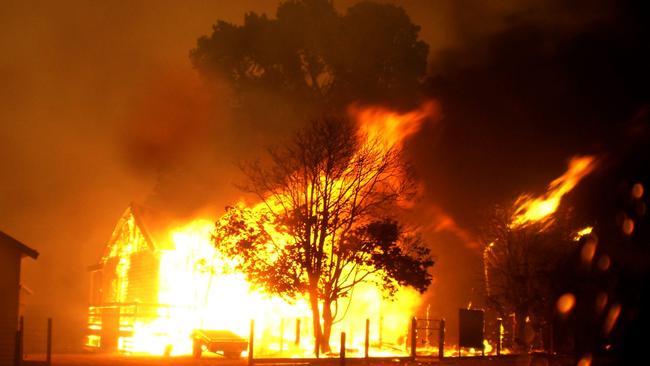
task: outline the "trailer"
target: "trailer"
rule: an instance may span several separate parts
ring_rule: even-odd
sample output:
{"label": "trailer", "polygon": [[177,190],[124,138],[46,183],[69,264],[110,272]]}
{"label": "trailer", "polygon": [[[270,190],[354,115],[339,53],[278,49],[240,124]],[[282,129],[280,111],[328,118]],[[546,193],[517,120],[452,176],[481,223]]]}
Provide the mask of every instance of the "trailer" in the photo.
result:
{"label": "trailer", "polygon": [[227,358],[240,358],[242,352],[248,349],[248,341],[232,332],[227,330],[209,330],[197,329],[192,332],[193,346],[193,354],[195,358],[200,358],[204,349],[205,350],[219,354],[220,354]]}

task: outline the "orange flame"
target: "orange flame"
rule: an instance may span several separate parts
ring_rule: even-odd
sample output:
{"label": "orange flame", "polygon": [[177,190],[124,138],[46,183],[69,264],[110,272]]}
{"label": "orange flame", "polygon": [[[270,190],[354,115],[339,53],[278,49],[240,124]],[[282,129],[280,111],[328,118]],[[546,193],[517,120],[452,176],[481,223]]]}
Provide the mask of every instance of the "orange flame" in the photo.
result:
{"label": "orange flame", "polygon": [[524,226],[530,223],[547,221],[560,205],[562,197],[569,192],[587,175],[595,168],[595,160],[593,156],[573,157],[569,162],[569,167],[565,173],[551,182],[546,193],[539,197],[532,197],[529,195],[521,195],[515,202],[516,207],[510,226],[513,228]]}
{"label": "orange flame", "polygon": [[[298,299],[292,302],[253,288],[242,273],[229,272],[228,265],[209,240],[214,224],[209,220],[200,219],[172,230],[169,235],[171,247],[160,252],[160,270],[158,299],[160,306],[155,317],[135,322],[132,327],[133,335],[128,338],[121,338],[119,349],[125,352],[161,355],[170,350],[172,355],[187,355],[192,353],[191,333],[195,329],[210,329],[229,330],[247,340],[249,321],[254,318],[256,328],[255,353],[265,355],[311,356],[312,333],[310,327],[311,312],[306,299]],[[373,344],[381,342],[392,347],[398,346],[406,334],[408,320],[419,304],[419,296],[415,290],[406,288],[400,290],[394,301],[385,301],[381,289],[372,284],[362,284],[355,292],[354,302],[349,304],[347,317],[334,326],[333,333],[344,331],[348,334],[348,344],[359,350],[363,350],[365,319],[370,319],[373,331],[370,339]],[[299,318],[301,326],[300,342],[295,344],[295,326]],[[376,348],[374,354],[386,352]],[[336,346],[335,336],[331,345]]]}
{"label": "orange flame", "polygon": [[382,107],[369,107],[361,108],[357,106],[350,107],[349,114],[359,123],[359,138],[378,143],[380,148],[384,151],[391,149],[401,149],[404,141],[409,137],[419,131],[423,122],[428,118],[436,115],[438,111],[438,105],[432,100],[421,105],[418,109],[404,113],[400,113],[389,110]]}

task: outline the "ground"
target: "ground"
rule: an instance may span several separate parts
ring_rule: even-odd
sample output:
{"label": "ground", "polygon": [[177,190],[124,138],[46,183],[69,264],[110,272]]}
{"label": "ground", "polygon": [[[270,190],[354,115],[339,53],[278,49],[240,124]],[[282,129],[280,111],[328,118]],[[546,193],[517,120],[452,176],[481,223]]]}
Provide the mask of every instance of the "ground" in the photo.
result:
{"label": "ground", "polygon": [[[237,360],[230,360],[219,357],[204,357],[198,360],[191,357],[138,357],[118,355],[92,354],[55,354],[52,358],[52,366],[152,366],[156,365],[175,366],[247,366],[249,361],[245,358]],[[567,358],[549,360],[545,357],[538,357],[527,355],[516,356],[456,358],[447,358],[441,361],[436,358],[419,358],[414,361],[400,361],[385,359],[373,359],[366,362],[362,359],[346,359],[346,365],[353,366],[357,365],[380,366],[456,366],[492,365],[497,366],[528,366],[575,365],[577,361]],[[254,363],[258,366],[296,366],[301,365],[341,366],[341,359],[322,359],[317,361],[301,360],[293,360],[281,363],[264,360]],[[42,357],[33,356],[29,359],[42,359]],[[609,363],[595,362],[591,365],[605,364]]]}

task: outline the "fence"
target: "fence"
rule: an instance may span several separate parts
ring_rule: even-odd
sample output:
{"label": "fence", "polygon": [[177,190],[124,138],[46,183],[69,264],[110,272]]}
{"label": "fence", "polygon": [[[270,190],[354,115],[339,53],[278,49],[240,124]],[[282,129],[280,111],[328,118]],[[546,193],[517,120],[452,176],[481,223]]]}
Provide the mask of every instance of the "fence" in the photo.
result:
{"label": "fence", "polygon": [[[14,366],[28,366],[32,365],[37,366],[51,366],[52,342],[52,318],[48,318],[47,322],[43,328],[40,327],[30,328],[29,332],[25,326],[24,317],[20,317],[18,333],[16,335],[16,348]],[[25,358],[26,351],[25,347],[26,339],[28,340],[27,344],[34,345],[41,343],[41,345],[45,347],[43,355],[37,359],[29,359]],[[33,350],[28,350],[32,355],[35,349],[39,354],[44,349],[37,347]]]}

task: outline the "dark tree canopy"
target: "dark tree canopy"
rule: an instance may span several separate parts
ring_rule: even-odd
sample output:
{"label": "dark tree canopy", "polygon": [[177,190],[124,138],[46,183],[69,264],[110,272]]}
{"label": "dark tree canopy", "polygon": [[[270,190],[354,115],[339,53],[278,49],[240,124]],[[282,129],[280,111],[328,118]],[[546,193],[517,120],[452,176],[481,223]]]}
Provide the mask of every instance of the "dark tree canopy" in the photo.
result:
{"label": "dark tree canopy", "polygon": [[361,2],[351,6],[343,15],[337,12],[330,0],[291,0],[280,3],[275,19],[252,12],[246,14],[243,26],[219,20],[213,27],[212,34],[198,39],[196,48],[191,51],[191,62],[207,80],[214,76],[227,80],[233,89],[236,104],[247,110],[268,109],[266,103],[271,95],[276,105],[283,102],[291,108],[318,113],[326,107],[329,112],[342,109],[352,102],[372,102],[402,105],[414,103],[420,82],[426,71],[428,45],[418,38],[419,26],[413,24],[403,8],[388,4]]}

